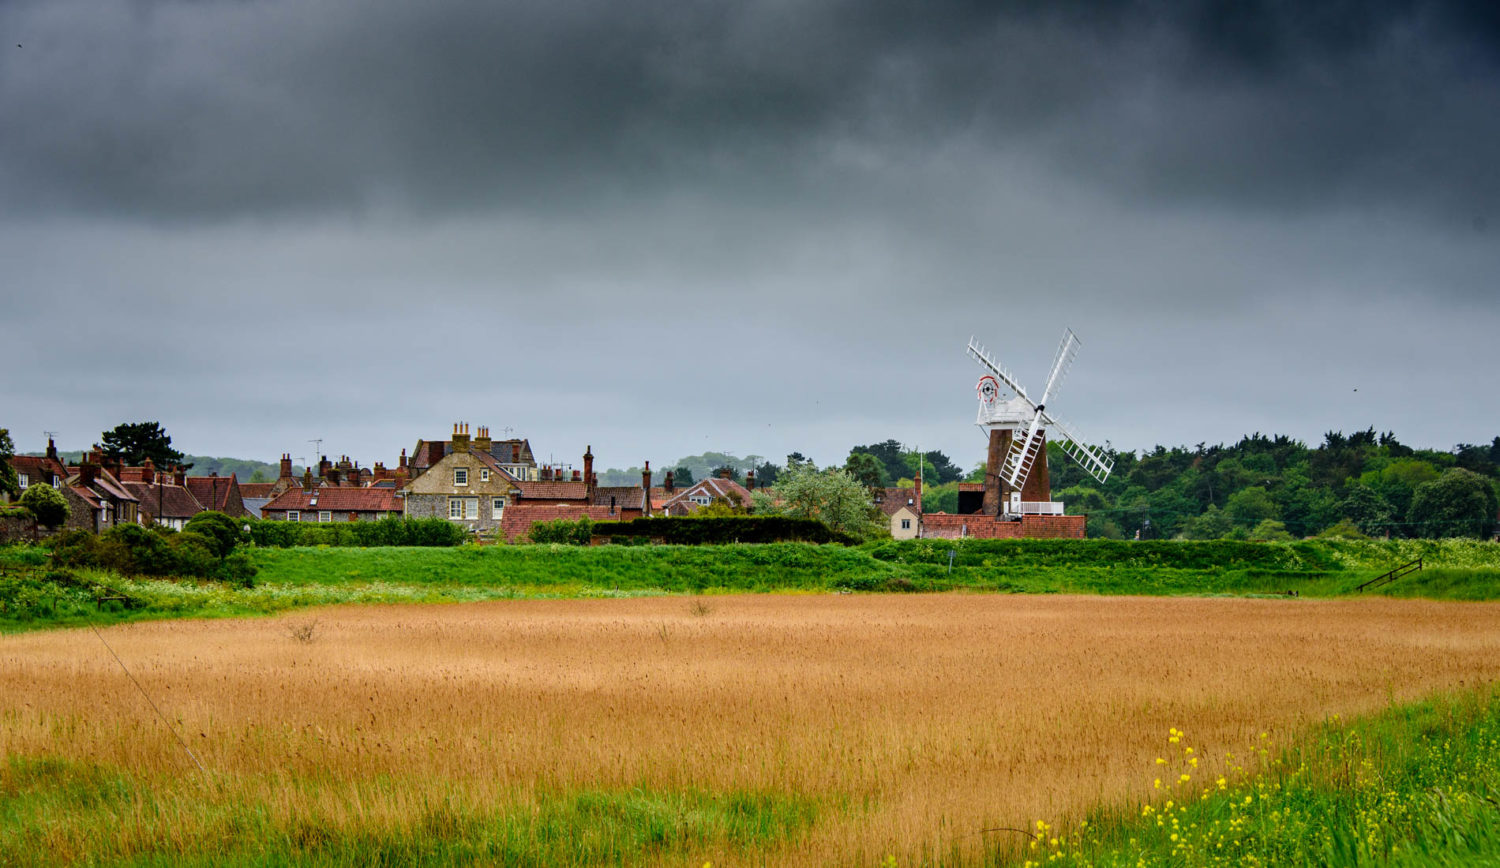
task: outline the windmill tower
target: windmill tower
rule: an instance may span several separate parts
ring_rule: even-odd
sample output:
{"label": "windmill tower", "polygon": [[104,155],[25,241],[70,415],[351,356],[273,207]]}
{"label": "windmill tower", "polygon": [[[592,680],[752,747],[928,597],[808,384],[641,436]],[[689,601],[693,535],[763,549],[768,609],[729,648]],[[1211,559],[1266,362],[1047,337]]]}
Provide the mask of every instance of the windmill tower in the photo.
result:
{"label": "windmill tower", "polygon": [[1033,401],[1015,378],[980,345],[971,338],[966,352],[989,371],[977,383],[979,406],[976,424],[988,432],[988,449],[983,512],[989,515],[1017,515],[1025,513],[1062,514],[1062,504],[1051,502],[1050,483],[1045,444],[1047,430],[1051,430],[1065,452],[1101,483],[1108,478],[1114,462],[1106,455],[1087,445],[1046,406],[1054,397],[1081,344],[1071,330],[1065,331],[1040,400]]}

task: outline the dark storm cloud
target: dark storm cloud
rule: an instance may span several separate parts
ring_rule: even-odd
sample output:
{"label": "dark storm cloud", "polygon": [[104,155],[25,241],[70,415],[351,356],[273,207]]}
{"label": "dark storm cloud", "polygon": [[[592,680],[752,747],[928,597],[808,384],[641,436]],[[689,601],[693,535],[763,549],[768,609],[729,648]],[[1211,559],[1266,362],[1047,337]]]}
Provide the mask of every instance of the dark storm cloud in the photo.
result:
{"label": "dark storm cloud", "polygon": [[1417,207],[1457,221],[1494,220],[1500,185],[1492,155],[1500,144],[1500,17],[1492,5],[1424,3],[961,3],[839,2],[684,3],[136,2],[48,1],[5,5],[0,20],[9,47],[0,59],[0,194],[11,214],[61,210],[186,219],[268,215],[589,208],[682,189],[731,191],[747,204],[803,196],[829,208],[859,207],[865,184],[920,165],[951,143],[999,157],[1021,154],[1058,170],[1096,178],[1131,199],[1235,201],[1272,208]]}

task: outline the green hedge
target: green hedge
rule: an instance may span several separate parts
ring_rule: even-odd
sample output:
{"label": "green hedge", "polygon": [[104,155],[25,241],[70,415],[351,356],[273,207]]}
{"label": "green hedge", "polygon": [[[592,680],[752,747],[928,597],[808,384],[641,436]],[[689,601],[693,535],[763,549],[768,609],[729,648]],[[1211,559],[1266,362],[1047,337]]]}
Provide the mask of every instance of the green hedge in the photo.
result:
{"label": "green hedge", "polygon": [[387,517],[376,521],[325,523],[309,523],[263,520],[251,524],[250,538],[257,546],[281,548],[324,545],[339,547],[371,547],[392,546],[415,547],[454,546],[462,544],[467,538],[467,528],[442,518],[422,518]]}
{"label": "green hedge", "polygon": [[823,523],[815,520],[777,516],[723,516],[719,517],[660,517],[640,518],[625,522],[600,522],[593,525],[592,534],[610,538],[610,542],[632,543],[638,539],[657,541],[673,545],[700,545],[709,544],[797,542],[854,544],[854,538],[830,529]]}
{"label": "green hedge", "polygon": [[1266,570],[1341,570],[1344,566],[1327,546],[1308,542],[1284,544],[1226,540],[1204,541],[1121,541],[1101,539],[1075,540],[1012,539],[1008,540],[923,540],[873,542],[864,546],[874,558],[899,564],[947,564],[949,551],[954,551],[954,566],[1119,567],[1192,569],[1243,568]]}

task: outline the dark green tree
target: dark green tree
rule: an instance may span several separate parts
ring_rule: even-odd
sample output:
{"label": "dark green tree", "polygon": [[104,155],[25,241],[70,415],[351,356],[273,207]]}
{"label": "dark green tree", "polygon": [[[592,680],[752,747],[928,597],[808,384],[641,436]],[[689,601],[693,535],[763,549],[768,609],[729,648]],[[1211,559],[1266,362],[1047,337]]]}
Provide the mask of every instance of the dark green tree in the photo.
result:
{"label": "dark green tree", "polygon": [[758,487],[769,487],[774,485],[780,473],[780,467],[767,460],[755,468],[756,482]]}
{"label": "dark green tree", "polygon": [[847,473],[867,488],[874,489],[886,487],[889,483],[890,479],[885,468],[875,455],[865,452],[851,451],[844,468]]}
{"label": "dark green tree", "polygon": [[1449,468],[1437,480],[1420,485],[1414,493],[1408,519],[1420,535],[1427,538],[1456,537],[1488,538],[1494,530],[1498,507],[1495,489],[1485,477],[1461,468]]}
{"label": "dark green tree", "polygon": [[242,523],[220,512],[214,511],[205,511],[192,516],[184,526],[184,533],[199,534],[207,540],[206,545],[215,557],[222,561],[232,552],[236,545],[249,539]]}
{"label": "dark green tree", "polygon": [[16,474],[9,462],[14,456],[14,445],[7,429],[0,428],[0,494],[14,496],[19,493],[19,482]]}
{"label": "dark green tree", "polygon": [[1345,493],[1340,502],[1339,511],[1344,518],[1352,522],[1364,534],[1374,537],[1383,536],[1398,529],[1394,522],[1396,513],[1391,504],[1381,493],[1370,487],[1356,482],[1352,482],[1345,486]]}
{"label": "dark green tree", "polygon": [[712,475],[713,478],[722,478],[727,474],[728,478],[733,481],[738,482],[742,481],[741,473],[738,469],[730,465],[726,464],[713,468]]}
{"label": "dark green tree", "polygon": [[70,508],[64,496],[49,485],[40,483],[28,486],[18,502],[29,511],[38,523],[49,528],[55,528],[64,523],[70,515]]}
{"label": "dark green tree", "polygon": [[695,481],[692,473],[686,466],[679,466],[672,470],[674,488],[687,488],[694,484]]}
{"label": "dark green tree", "polygon": [[171,447],[171,438],[158,422],[154,422],[123,423],[102,435],[101,447],[107,457],[118,460],[128,466],[139,466],[149,457],[158,469],[180,464],[190,468],[192,464],[183,464],[184,454]]}
{"label": "dark green tree", "polygon": [[1279,518],[1279,509],[1264,487],[1250,486],[1239,491],[1229,497],[1227,502],[1226,511],[1235,523],[1247,529],[1265,520],[1273,520]]}

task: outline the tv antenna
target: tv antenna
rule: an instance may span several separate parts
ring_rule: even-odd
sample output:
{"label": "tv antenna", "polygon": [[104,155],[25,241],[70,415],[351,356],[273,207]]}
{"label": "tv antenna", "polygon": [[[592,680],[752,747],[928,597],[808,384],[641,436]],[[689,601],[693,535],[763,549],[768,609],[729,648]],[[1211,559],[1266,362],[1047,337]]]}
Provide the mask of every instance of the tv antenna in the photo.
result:
{"label": "tv antenna", "polygon": [[315,457],[322,457],[321,444],[323,442],[323,438],[314,438],[306,441],[315,445]]}

